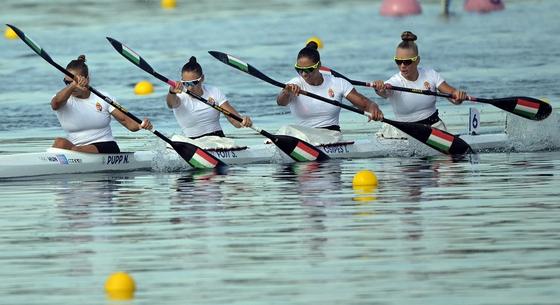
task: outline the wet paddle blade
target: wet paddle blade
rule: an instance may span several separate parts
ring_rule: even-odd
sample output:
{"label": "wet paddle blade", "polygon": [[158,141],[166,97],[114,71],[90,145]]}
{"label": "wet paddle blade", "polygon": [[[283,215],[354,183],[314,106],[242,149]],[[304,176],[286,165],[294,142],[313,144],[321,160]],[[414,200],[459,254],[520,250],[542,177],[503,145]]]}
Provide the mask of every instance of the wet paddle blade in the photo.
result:
{"label": "wet paddle blade", "polygon": [[199,169],[208,169],[226,166],[226,164],[208,152],[192,144],[186,142],[182,142],[172,141],[170,144],[179,155],[193,167]]}
{"label": "wet paddle blade", "polygon": [[[470,146],[461,139],[450,134],[425,125],[403,122],[398,122],[385,119],[383,121],[396,127],[413,137],[439,151],[448,154],[463,154],[470,150]],[[210,54],[219,60],[242,71],[250,74],[273,85],[284,88],[286,85],[270,78],[248,64],[234,57],[224,53],[215,51],[209,51]],[[366,115],[363,110],[360,110],[356,108],[325,97],[301,90],[300,94],[308,96],[325,102],[357,113],[362,115]],[[427,142],[433,130],[437,135],[440,132],[447,135],[453,139],[450,145],[446,148],[438,144],[440,143],[432,141],[438,137],[433,137],[431,142]]]}
{"label": "wet paddle blade", "polygon": [[[326,154],[306,142],[293,138],[293,141],[284,138],[280,139],[269,133],[261,130],[261,134],[268,137],[281,149],[297,161],[305,161],[314,160],[321,161],[329,159]],[[114,48],[122,55],[140,68],[164,82],[169,84],[173,83],[169,79],[155,71],[140,55],[113,38],[106,37]],[[224,53],[218,52],[214,52],[216,57],[226,61],[230,64],[239,69],[246,72],[250,70],[249,65]],[[188,94],[239,122],[243,122],[241,118],[218,106],[211,104],[207,100],[188,91]],[[264,75],[253,68],[253,73],[260,73],[261,77],[268,78]],[[188,161],[191,165],[200,165],[200,162],[192,163]],[[185,160],[191,160],[187,158]]]}
{"label": "wet paddle blade", "polygon": [[487,103],[491,104],[501,109],[515,114],[530,120],[537,120],[537,121],[546,119],[550,115],[552,111],[551,105],[541,100],[529,97],[518,96],[520,97],[512,97],[492,99],[476,99],[475,101]]}
{"label": "wet paddle blade", "polygon": [[[498,108],[528,119],[537,121],[546,119],[551,114],[552,110],[551,105],[541,100],[529,97],[518,96],[520,97],[507,97],[503,98],[489,99],[470,97],[468,99],[475,102],[485,103],[490,104]],[[429,91],[431,90],[424,90],[394,86],[390,86],[390,90],[414,93],[419,94],[438,96],[447,98],[451,98],[451,94]],[[330,74],[336,77],[344,78],[354,85],[361,86],[372,86],[371,83],[353,80],[350,79],[338,72],[326,67],[321,67],[321,72]]]}
{"label": "wet paddle blade", "polygon": [[331,159],[328,155],[319,149],[305,141],[296,138],[291,136],[283,135],[275,135],[269,134],[265,136],[270,138],[277,147],[281,149],[285,153],[290,156],[294,160],[299,162],[314,161],[325,161]]}
{"label": "wet paddle blade", "polygon": [[396,127],[421,142],[443,153],[453,155],[460,155],[472,151],[471,147],[462,139],[445,131],[422,124],[393,121],[385,118],[383,121]]}
{"label": "wet paddle blade", "polygon": [[[195,145],[173,142],[158,131],[154,129],[153,133],[161,139],[170,144],[179,154],[184,159],[195,168],[213,168],[226,165],[224,163]],[[16,27],[11,25],[7,25],[32,49],[40,56],[60,71],[73,79],[74,75],[54,61],[48,54],[48,53]],[[142,121],[119,104],[113,101],[89,85],[88,89],[111,105],[120,110],[131,119],[140,124]],[[125,57],[134,62],[134,57],[141,65],[142,61],[137,54],[130,50],[129,56],[126,56],[121,52]],[[122,52],[122,44],[119,43],[110,39],[111,43],[116,42],[115,49],[119,44]],[[148,69],[152,68],[144,62]]]}

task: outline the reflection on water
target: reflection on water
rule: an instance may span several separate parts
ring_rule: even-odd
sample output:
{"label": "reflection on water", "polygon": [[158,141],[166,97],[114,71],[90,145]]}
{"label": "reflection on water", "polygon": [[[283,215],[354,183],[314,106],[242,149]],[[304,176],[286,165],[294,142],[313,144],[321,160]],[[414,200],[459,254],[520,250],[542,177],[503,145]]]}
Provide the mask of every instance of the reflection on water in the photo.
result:
{"label": "reflection on water", "polygon": [[328,162],[295,163],[278,167],[278,171],[275,173],[274,178],[283,183],[282,189],[285,194],[294,194],[299,200],[302,220],[306,223],[301,223],[298,229],[299,233],[305,236],[301,242],[307,245],[309,251],[305,256],[318,258],[325,257],[324,248],[330,239],[325,234],[329,229],[329,219],[333,217],[328,211],[349,204],[340,201],[340,193],[343,183],[341,178],[342,172],[340,160],[331,160]]}
{"label": "reflection on water", "polygon": [[[135,187],[134,184],[135,175],[127,173],[119,174],[111,174],[103,173],[84,176],[80,175],[75,176],[71,174],[71,178],[66,178],[54,179],[55,195],[54,199],[60,211],[60,216],[64,217],[68,230],[73,230],[77,228],[90,228],[100,224],[110,224],[119,225],[125,223],[132,223],[143,220],[143,216],[134,214],[130,207],[137,207],[141,208],[143,202],[142,198],[147,190],[145,187]],[[127,207],[127,213],[120,213],[124,207]]]}
{"label": "reflection on water", "polygon": [[192,171],[187,174],[181,176],[171,183],[171,210],[175,215],[179,214],[181,216],[170,219],[170,222],[176,224],[186,221],[193,224],[200,225],[204,225],[206,219],[204,211],[220,211],[224,209],[227,202],[224,202],[223,185],[226,177],[222,177],[227,173],[219,173],[212,171],[206,171],[200,172]]}
{"label": "reflection on water", "polygon": [[[386,158],[367,160],[342,160],[323,163],[269,164],[232,167],[225,173],[191,171],[184,173],[131,173],[57,176],[9,181],[0,184],[3,197],[2,231],[0,259],[6,263],[0,275],[11,280],[0,284],[1,291],[11,291],[10,304],[38,295],[49,304],[71,303],[86,296],[96,304],[105,297],[100,289],[92,292],[91,287],[99,287],[109,273],[123,269],[135,276],[140,288],[136,296],[139,302],[155,302],[165,295],[174,303],[181,302],[185,295],[201,304],[249,303],[253,300],[281,303],[295,292],[320,303],[348,300],[366,303],[416,303],[417,294],[396,284],[421,285],[424,293],[419,299],[433,303],[456,298],[447,292],[454,289],[483,303],[500,287],[510,294],[522,296],[514,287],[536,283],[542,288],[525,290],[534,300],[555,283],[560,267],[554,259],[560,251],[553,233],[559,229],[553,212],[558,206],[557,153],[543,154],[482,154],[477,162],[451,160],[445,156],[421,159]],[[355,191],[351,185],[353,175],[364,167],[374,170],[379,180],[377,188]],[[74,293],[65,292],[70,283],[80,285]],[[35,288],[21,289],[31,282]],[[294,303],[307,304],[303,297]],[[386,297],[397,290],[399,296]]]}
{"label": "reflection on water", "polygon": [[296,191],[303,205],[320,206],[326,206],[336,204],[336,196],[332,196],[340,189],[342,184],[341,177],[341,164],[339,160],[331,160],[327,162],[294,163],[286,165],[279,165],[278,171],[273,177],[281,181],[285,184],[286,192],[291,192]]}

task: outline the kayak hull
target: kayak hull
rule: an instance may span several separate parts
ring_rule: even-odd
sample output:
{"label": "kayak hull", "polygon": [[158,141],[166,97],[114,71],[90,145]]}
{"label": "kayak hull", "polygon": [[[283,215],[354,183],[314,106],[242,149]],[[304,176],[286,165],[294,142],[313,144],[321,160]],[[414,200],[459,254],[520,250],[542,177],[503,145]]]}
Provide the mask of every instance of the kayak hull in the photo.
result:
{"label": "kayak hull", "polygon": [[[172,149],[167,149],[163,152],[142,151],[113,154],[97,154],[83,153],[61,149],[50,148],[45,152],[16,154],[0,156],[0,178],[11,178],[60,174],[71,174],[113,171],[161,170],[165,171],[188,170],[192,168]],[[397,139],[385,139],[374,136],[372,138],[326,145],[321,145],[317,147],[333,159],[371,158],[388,156],[437,155],[441,153],[415,140]],[[210,153],[229,165],[234,165],[256,163],[285,163],[294,162],[291,158],[272,144],[262,144],[244,148],[208,150]],[[475,152],[511,151],[512,147],[506,133],[496,133],[477,135],[461,135],[462,139],[469,143]]]}

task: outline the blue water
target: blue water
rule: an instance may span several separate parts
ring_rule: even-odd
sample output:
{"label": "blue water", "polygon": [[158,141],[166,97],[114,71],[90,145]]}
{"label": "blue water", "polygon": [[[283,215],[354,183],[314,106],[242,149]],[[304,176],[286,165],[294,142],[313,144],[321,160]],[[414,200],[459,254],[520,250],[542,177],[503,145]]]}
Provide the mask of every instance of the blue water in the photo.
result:
{"label": "blue water", "polygon": [[[469,106],[481,109],[483,127],[503,129],[507,119],[517,152],[480,154],[457,162],[445,156],[343,160],[320,164],[266,164],[234,166],[221,175],[205,172],[161,172],[107,173],[18,179],[0,182],[0,304],[110,304],[103,291],[104,280],[114,271],[128,271],[136,280],[138,289],[132,304],[559,304],[560,250],[558,211],[560,152],[557,113],[541,123],[506,117],[504,112],[489,105],[467,104],[457,107],[441,99],[439,111],[453,133],[465,130]],[[1,3],[0,21],[18,26],[62,65],[81,54],[87,54],[93,87],[109,92],[134,115],[150,117],[158,129],[169,136],[180,131],[164,100],[167,88],[117,54],[104,38],[111,35],[139,52],[159,73],[176,79],[184,62],[193,54],[202,62],[208,83],[220,86],[238,110],[252,116],[257,126],[272,131],[292,120],[286,109],[274,105],[278,89],[220,63],[205,52],[213,49],[236,55],[281,82],[294,76],[292,65],[300,48],[311,35],[319,36],[326,46],[321,51],[323,63],[353,78],[363,80],[386,79],[396,71],[391,59],[401,31],[410,29],[418,35],[423,65],[438,69],[449,83],[480,97],[529,96],[548,99],[555,108],[560,97],[557,38],[560,2],[549,0],[506,1],[506,11],[484,15],[464,13],[461,1],[453,1],[451,18],[441,17],[439,1],[423,1],[423,15],[396,19],[378,16],[379,1],[181,1],[174,11],[161,10],[157,1],[11,1]],[[3,113],[0,128],[0,154],[42,151],[63,133],[48,103],[62,84],[62,75],[20,42],[0,39],[0,104]],[[123,150],[160,148],[163,143],[148,132],[130,133],[116,123],[112,128]],[[379,128],[378,123],[366,123],[363,117],[344,112],[340,119],[347,138],[364,138]],[[353,190],[351,184],[353,175],[361,169],[375,170],[380,182],[375,190]],[[226,132],[243,144],[263,141],[250,130],[236,130],[223,121]],[[143,78],[154,82],[156,93],[143,97],[133,95],[133,85]],[[392,118],[391,106],[379,100],[387,117]],[[370,89],[358,88],[367,96],[375,98]]]}

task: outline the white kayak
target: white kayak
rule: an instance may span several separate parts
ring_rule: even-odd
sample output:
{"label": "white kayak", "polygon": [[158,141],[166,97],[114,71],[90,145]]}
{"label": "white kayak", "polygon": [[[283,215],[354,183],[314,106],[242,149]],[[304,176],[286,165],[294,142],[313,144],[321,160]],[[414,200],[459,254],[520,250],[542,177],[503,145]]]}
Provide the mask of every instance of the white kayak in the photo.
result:
{"label": "white kayak", "polygon": [[[165,149],[161,151],[148,151],[126,152],[114,154],[99,154],[81,153],[62,149],[50,148],[46,152],[17,154],[0,156],[0,178],[11,178],[58,174],[70,174],[112,171],[159,170],[169,171],[190,169],[189,165],[172,149]],[[439,155],[439,152],[415,140],[396,139],[385,139],[374,136],[370,138],[317,146],[333,159],[369,158],[387,156]],[[272,144],[260,144],[247,147],[208,149],[210,153],[229,165],[257,163],[283,163],[294,162],[291,158]],[[511,145],[506,133],[492,133],[477,135],[460,135],[462,139],[469,143],[475,152],[504,151],[511,151]]]}
{"label": "white kayak", "polygon": [[46,152],[5,155],[0,156],[0,178],[11,178],[57,174],[68,174],[85,173],[109,171],[117,171],[150,170],[152,166],[153,153],[148,151],[130,152],[125,152],[113,154],[100,154],[82,153],[68,150],[53,148],[49,148]]}
{"label": "white kayak", "polygon": [[[316,146],[332,159],[345,159],[419,155],[420,156],[441,155],[441,153],[416,140],[398,139],[386,139],[373,136],[370,138]],[[256,163],[288,163],[296,161],[272,144],[260,144],[247,147],[239,147],[231,149],[222,148],[218,149],[206,149],[212,154],[229,165]],[[506,133],[494,133],[490,134],[468,135],[459,136],[470,145],[474,152],[494,152],[511,151],[512,147]],[[167,150],[154,155],[158,168],[162,165],[167,170],[189,169],[189,165],[169,147]]]}

